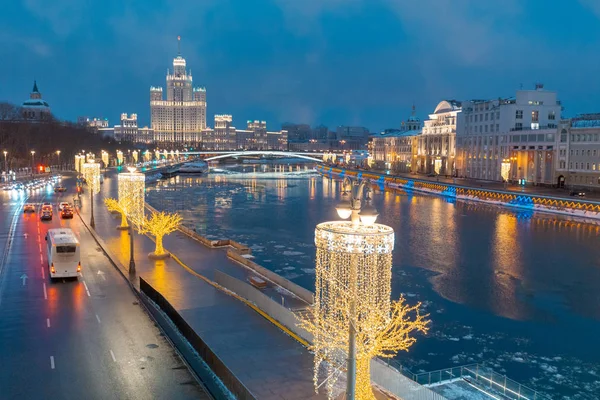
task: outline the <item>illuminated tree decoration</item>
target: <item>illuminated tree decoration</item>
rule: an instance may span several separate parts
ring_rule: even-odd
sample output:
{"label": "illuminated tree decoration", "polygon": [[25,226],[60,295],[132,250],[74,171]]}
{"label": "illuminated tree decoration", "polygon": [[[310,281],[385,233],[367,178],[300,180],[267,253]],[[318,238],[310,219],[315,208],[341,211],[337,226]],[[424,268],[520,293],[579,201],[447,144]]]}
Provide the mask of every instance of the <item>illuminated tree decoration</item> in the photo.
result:
{"label": "illuminated tree decoration", "polygon": [[417,340],[409,335],[416,331],[427,332],[429,320],[419,313],[420,304],[408,306],[402,297],[397,302],[391,302],[392,251],[394,244],[394,233],[392,228],[379,224],[353,226],[352,222],[337,221],[318,224],[315,231],[316,263],[315,304],[311,306],[308,315],[300,318],[300,326],[314,335],[314,340],[311,349],[314,353],[314,384],[317,392],[319,374],[325,370],[327,377],[327,390],[329,399],[337,396],[334,389],[341,367],[345,365],[349,343],[349,330],[351,322],[356,332],[356,399],[375,399],[371,388],[370,373],[370,362],[373,357],[393,357],[399,350],[406,350]]}
{"label": "illuminated tree decoration", "polygon": [[81,172],[87,184],[88,188],[92,194],[97,194],[100,190],[100,164],[93,162],[83,163]]}
{"label": "illuminated tree decoration", "polygon": [[164,250],[163,243],[163,237],[177,230],[181,223],[182,218],[178,213],[153,212],[150,218],[145,217],[142,233],[148,233],[156,238],[156,247],[154,252],[147,255],[151,258],[164,258],[169,256],[169,253]]}
{"label": "illuminated tree decoration", "polygon": [[109,160],[109,156],[108,152],[104,151],[103,150],[101,156],[104,167],[107,168],[108,166]]}
{"label": "illuminated tree decoration", "polygon": [[169,154],[167,150],[165,150],[164,149],[163,154],[164,159],[168,159],[168,156]]}
{"label": "illuminated tree decoration", "polygon": [[138,151],[136,150],[135,149],[132,153],[133,158],[135,163],[139,162],[138,161]]}
{"label": "illuminated tree decoration", "polygon": [[144,161],[147,161],[145,162],[151,161],[151,154],[147,149],[143,154]]}
{"label": "illuminated tree decoration", "polygon": [[111,198],[105,198],[104,202],[106,206],[109,211],[121,214],[121,225],[118,227],[121,229],[128,229],[129,227],[127,220],[126,206],[123,206],[118,200]]}
{"label": "illuminated tree decoration", "polygon": [[117,152],[117,165],[119,166],[123,164],[123,152],[119,150]]}
{"label": "illuminated tree decoration", "polygon": [[157,148],[157,150],[155,150],[155,158],[156,160],[160,160],[160,152]]}

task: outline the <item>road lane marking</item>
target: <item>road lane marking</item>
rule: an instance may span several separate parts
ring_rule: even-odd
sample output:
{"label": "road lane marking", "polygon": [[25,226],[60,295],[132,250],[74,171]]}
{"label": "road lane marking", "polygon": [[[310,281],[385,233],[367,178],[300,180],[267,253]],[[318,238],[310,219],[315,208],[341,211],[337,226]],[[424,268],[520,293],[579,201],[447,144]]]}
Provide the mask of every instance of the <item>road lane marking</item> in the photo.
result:
{"label": "road lane marking", "polygon": [[114,363],[115,361],[116,363],[116,358],[112,350],[110,350],[110,353]]}
{"label": "road lane marking", "polygon": [[47,292],[46,285],[44,282],[43,285],[44,298],[47,300]]}
{"label": "road lane marking", "polygon": [[47,318],[47,327],[50,328],[51,324],[50,325],[50,320],[51,319]]}
{"label": "road lane marking", "polygon": [[44,267],[41,267],[42,277],[44,280],[45,278],[45,271]]}
{"label": "road lane marking", "polygon": [[51,369],[55,369],[55,364],[54,357],[52,356],[50,356]]}
{"label": "road lane marking", "polygon": [[100,316],[99,318],[98,314],[95,315],[98,322],[99,323],[101,323]]}
{"label": "road lane marking", "polygon": [[89,290],[85,281],[83,281],[84,287],[85,285],[86,292],[89,298],[90,297],[91,297]]}

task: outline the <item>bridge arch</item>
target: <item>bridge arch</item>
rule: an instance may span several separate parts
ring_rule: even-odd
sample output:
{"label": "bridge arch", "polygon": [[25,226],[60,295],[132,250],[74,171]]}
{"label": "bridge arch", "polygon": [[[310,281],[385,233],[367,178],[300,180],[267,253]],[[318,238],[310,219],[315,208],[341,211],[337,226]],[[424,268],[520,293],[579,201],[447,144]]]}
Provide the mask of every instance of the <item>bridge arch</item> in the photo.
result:
{"label": "bridge arch", "polygon": [[225,154],[222,154],[204,159],[204,161],[212,161],[226,158],[239,156],[258,155],[272,155],[277,156],[297,158],[304,159],[321,163],[322,159],[315,158],[307,155],[289,152],[275,151],[240,151],[238,152],[233,152]]}

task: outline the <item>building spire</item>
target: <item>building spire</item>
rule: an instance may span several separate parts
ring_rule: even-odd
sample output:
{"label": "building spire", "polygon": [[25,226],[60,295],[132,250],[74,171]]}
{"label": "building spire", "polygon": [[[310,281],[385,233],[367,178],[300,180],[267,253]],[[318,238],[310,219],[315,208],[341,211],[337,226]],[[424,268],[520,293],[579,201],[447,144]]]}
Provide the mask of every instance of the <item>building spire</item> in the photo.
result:
{"label": "building spire", "polygon": [[415,117],[416,113],[416,108],[414,103],[413,102],[411,116]]}
{"label": "building spire", "polygon": [[178,43],[178,56],[181,56],[180,45],[181,40],[181,36],[179,36],[177,37]]}
{"label": "building spire", "polygon": [[39,92],[36,81],[34,78],[34,84],[32,92],[35,93],[39,93]]}

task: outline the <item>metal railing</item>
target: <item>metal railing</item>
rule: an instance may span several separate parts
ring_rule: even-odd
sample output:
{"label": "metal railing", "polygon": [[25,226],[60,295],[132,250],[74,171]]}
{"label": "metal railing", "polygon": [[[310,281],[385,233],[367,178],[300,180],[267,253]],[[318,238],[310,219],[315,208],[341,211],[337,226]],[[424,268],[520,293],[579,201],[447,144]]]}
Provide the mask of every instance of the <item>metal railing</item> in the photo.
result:
{"label": "metal railing", "polygon": [[400,371],[418,383],[426,386],[438,384],[457,379],[461,379],[472,385],[481,391],[487,393],[491,396],[504,396],[501,398],[516,400],[550,400],[548,397],[501,374],[497,373],[490,368],[480,364],[471,364],[469,365],[454,367],[425,373],[415,374],[411,373],[405,369]]}

